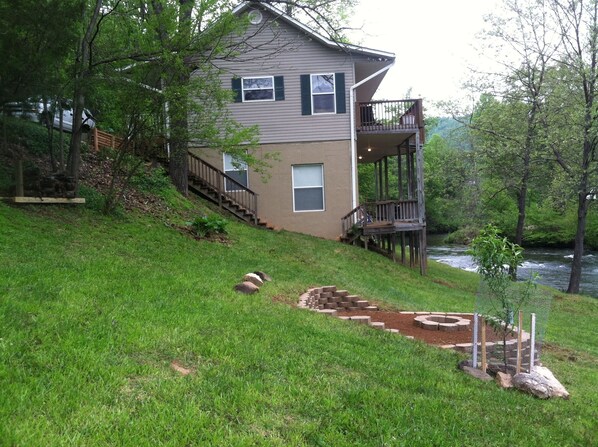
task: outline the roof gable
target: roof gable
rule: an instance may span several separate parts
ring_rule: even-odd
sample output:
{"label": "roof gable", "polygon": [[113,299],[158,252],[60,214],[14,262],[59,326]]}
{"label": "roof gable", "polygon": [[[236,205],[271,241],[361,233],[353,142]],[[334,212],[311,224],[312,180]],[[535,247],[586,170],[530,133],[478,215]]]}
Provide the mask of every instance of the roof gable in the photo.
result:
{"label": "roof gable", "polygon": [[377,50],[355,45],[335,41],[323,36],[314,30],[267,2],[263,2],[245,1],[233,9],[233,13],[239,15],[250,9],[260,9],[268,11],[278,19],[283,21],[291,26],[304,33],[310,38],[329,48],[336,50],[341,50],[353,55],[364,56],[370,60],[379,61],[394,61],[395,57],[394,53]]}

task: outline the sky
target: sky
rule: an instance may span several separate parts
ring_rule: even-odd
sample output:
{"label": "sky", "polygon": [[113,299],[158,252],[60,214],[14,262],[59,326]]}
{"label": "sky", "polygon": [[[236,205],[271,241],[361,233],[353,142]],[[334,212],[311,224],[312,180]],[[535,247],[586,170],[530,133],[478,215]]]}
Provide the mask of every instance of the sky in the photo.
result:
{"label": "sky", "polygon": [[471,67],[483,68],[491,65],[492,61],[479,54],[474,47],[480,45],[476,36],[484,27],[483,17],[497,7],[498,0],[360,0],[351,21],[351,27],[362,29],[353,31],[350,35],[352,42],[368,47],[395,53],[396,63],[387,74],[376,95],[375,99],[403,99],[411,88],[410,97],[422,97],[427,110],[436,109],[434,102],[461,98],[465,96],[462,84],[469,76]]}

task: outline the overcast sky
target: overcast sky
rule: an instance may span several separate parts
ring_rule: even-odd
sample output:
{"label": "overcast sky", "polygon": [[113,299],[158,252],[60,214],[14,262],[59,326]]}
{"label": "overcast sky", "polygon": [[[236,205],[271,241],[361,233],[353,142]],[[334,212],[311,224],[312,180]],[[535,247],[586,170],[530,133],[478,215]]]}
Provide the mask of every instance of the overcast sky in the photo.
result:
{"label": "overcast sky", "polygon": [[411,87],[411,97],[423,97],[427,108],[431,108],[433,101],[452,99],[464,95],[460,85],[467,78],[470,65],[483,66],[490,63],[475,51],[476,36],[484,27],[484,15],[490,13],[496,6],[499,0],[360,0],[352,20],[352,26],[363,29],[351,35],[352,41],[364,46],[396,53],[396,65],[389,71],[376,95],[376,99],[402,99]]}

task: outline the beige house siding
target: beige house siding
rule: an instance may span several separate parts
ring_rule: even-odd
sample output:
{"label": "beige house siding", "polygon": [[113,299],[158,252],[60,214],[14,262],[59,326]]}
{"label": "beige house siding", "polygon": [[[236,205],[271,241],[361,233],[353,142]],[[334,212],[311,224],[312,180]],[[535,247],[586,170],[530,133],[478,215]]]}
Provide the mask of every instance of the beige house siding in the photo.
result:
{"label": "beige house siding", "polygon": [[[307,35],[282,21],[267,24],[250,25],[245,37],[250,37],[252,50],[242,49],[237,59],[216,61],[215,64],[224,71],[221,77],[223,87],[230,90],[232,77],[283,76],[285,100],[275,101],[232,103],[229,108],[234,119],[246,126],[257,124],[260,130],[260,140],[261,144],[287,142],[300,142],[342,140],[350,138],[349,88],[354,84],[354,62],[366,57],[352,55],[344,51],[332,49],[310,39]],[[305,74],[325,74],[328,73],[345,73],[345,99],[346,113],[311,115],[302,115],[301,106],[300,75]],[[270,20],[274,17],[264,10],[264,20]]]}
{"label": "beige house siding", "polygon": [[[270,178],[266,183],[262,183],[260,175],[249,169],[249,188],[259,194],[258,203],[258,212],[260,219],[275,227],[330,239],[339,238],[341,231],[340,218],[351,210],[350,140],[341,141],[313,142],[262,145],[255,153],[259,158],[269,152],[278,153],[279,161],[273,161],[269,170]],[[325,211],[294,212],[293,204],[292,165],[322,164],[324,173],[324,195]],[[223,170],[223,156],[214,151],[195,149],[193,151],[210,163]]]}

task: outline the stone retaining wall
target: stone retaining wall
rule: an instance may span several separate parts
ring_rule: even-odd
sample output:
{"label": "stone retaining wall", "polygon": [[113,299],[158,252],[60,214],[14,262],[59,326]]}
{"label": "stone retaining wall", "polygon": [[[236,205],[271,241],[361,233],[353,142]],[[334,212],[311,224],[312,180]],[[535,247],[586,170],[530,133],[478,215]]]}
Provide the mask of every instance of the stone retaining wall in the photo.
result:
{"label": "stone retaining wall", "polygon": [[[361,324],[366,324],[374,328],[394,333],[400,333],[395,329],[386,329],[384,323],[372,321],[370,316],[361,315],[349,316],[339,316],[337,310],[362,311],[374,311],[379,310],[377,306],[371,304],[357,295],[352,295],[346,290],[340,290],[335,286],[324,286],[309,289],[299,297],[298,307],[306,309],[344,320],[352,321]],[[486,346],[488,363],[503,363],[503,344],[501,340],[496,342],[487,342]],[[530,334],[522,330],[522,369],[529,369],[530,355]],[[518,327],[514,328],[515,339],[506,341],[508,364],[516,367],[517,339]],[[418,312],[408,312],[404,311],[400,314],[410,314],[414,316],[414,324],[418,324],[415,320],[418,316],[472,316],[472,313]],[[444,349],[452,349],[460,352],[472,354],[473,348],[473,343],[460,343],[439,346]],[[481,342],[478,342],[478,361],[481,357]],[[535,363],[539,365],[539,356],[537,350]]]}

